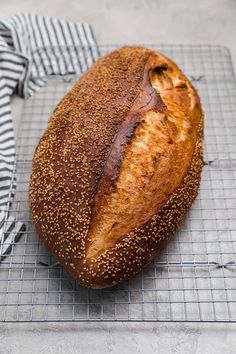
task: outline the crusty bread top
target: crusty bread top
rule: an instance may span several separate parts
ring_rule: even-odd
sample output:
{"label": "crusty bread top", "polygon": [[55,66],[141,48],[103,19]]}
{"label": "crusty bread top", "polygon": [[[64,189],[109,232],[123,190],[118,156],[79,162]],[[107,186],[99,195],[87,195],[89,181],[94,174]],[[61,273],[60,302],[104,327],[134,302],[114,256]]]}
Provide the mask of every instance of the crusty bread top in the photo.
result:
{"label": "crusty bread top", "polygon": [[[202,113],[198,95],[190,83],[177,66],[161,54],[142,47],[126,47],[117,50],[102,58],[89,69],[62,100],[54,111],[47,128],[35,152],[30,187],[30,199],[32,214],[38,231],[54,254],[77,278],[88,286],[92,285],[84,277],[85,272],[89,273],[90,279],[100,269],[110,267],[110,272],[115,273],[115,263],[111,264],[106,256],[118,248],[121,256],[121,248],[117,246],[132,235],[140,237],[139,228],[146,223],[161,210],[173,193],[182,183],[190,168],[197,141],[202,117]],[[140,268],[142,263],[139,259],[138,264]]]}
{"label": "crusty bread top", "polygon": [[90,241],[86,250],[86,256],[91,257],[100,254],[110,246],[114,245],[120,238],[146,222],[156,213],[181,182],[190,167],[197,137],[197,128],[200,122],[201,116],[199,109],[199,99],[191,84],[175,65],[164,57],[151,54],[145,64],[143,76],[139,91],[128,113],[122,122],[116,135],[107,159],[103,174],[98,186],[88,237]]}

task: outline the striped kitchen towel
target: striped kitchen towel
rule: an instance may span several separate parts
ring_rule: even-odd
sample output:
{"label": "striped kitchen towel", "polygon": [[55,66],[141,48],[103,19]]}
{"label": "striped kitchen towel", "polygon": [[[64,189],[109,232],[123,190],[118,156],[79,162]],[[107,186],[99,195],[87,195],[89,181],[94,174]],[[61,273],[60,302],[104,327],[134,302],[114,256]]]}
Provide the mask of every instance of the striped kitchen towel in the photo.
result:
{"label": "striped kitchen towel", "polygon": [[12,215],[8,215],[8,209],[14,195],[16,184],[13,178],[13,172],[15,161],[15,146],[10,102],[10,98],[13,93],[17,93],[21,97],[29,97],[46,83],[48,75],[82,74],[94,61],[98,59],[99,54],[93,35],[91,27],[87,24],[75,23],[61,19],[51,18],[44,16],[29,14],[20,14],[0,21],[0,262],[11,249],[12,244],[16,242],[20,234],[24,229],[24,225]]}

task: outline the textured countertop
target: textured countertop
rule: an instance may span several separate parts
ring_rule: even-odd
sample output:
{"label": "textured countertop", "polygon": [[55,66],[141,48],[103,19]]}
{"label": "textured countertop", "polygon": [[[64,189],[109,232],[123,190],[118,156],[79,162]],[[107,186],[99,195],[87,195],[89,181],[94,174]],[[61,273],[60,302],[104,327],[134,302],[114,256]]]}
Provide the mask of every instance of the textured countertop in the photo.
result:
{"label": "textured countertop", "polygon": [[[1,16],[5,17],[20,12],[31,12],[60,17],[76,21],[88,22],[92,25],[97,40],[100,44],[127,43],[211,44],[219,44],[227,46],[231,51],[234,67],[236,67],[236,0],[230,0],[179,0],[175,1],[165,0],[118,0],[80,0],[52,0],[48,1],[24,0],[1,1]],[[59,323],[19,324],[0,324],[0,354],[15,353],[32,354],[37,353],[57,354],[64,353],[92,353],[123,353],[182,353],[205,353],[236,353],[236,339],[235,335],[236,325],[232,324],[209,324],[195,323],[191,324],[177,323]],[[23,100],[13,97],[13,111],[15,130],[17,131],[19,118]]]}

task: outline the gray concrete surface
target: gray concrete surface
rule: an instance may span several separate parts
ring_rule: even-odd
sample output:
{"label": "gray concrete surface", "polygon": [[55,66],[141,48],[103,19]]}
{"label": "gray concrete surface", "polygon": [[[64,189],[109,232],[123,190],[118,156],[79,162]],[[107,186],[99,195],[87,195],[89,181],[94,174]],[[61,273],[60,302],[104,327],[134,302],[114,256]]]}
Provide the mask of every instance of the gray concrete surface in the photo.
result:
{"label": "gray concrete surface", "polygon": [[[231,51],[234,64],[236,68],[236,0],[178,0],[174,1],[166,0],[99,0],[52,0],[48,1],[40,0],[0,0],[1,18],[20,12],[31,12],[61,17],[68,19],[88,22],[93,26],[96,37],[100,44],[120,43],[174,43],[219,44],[227,46]],[[0,324],[0,354],[43,353],[47,354],[74,353],[92,354],[97,353],[120,353],[124,354],[137,353],[168,353],[227,354],[236,352],[236,325],[222,324],[175,324],[153,323],[107,323],[103,324],[88,323],[42,324]],[[21,99],[13,98],[13,112],[15,127],[17,129],[22,103]]]}
{"label": "gray concrete surface", "polygon": [[0,354],[9,354],[13,353],[28,354],[92,354],[158,354],[223,354],[235,354],[235,326],[225,325],[205,324],[201,325],[191,324],[187,325],[181,324],[161,324],[143,323],[121,324],[116,323],[111,324],[107,323],[103,324],[87,323],[89,324],[32,324],[28,325],[20,324],[9,324],[1,326],[0,337]]}

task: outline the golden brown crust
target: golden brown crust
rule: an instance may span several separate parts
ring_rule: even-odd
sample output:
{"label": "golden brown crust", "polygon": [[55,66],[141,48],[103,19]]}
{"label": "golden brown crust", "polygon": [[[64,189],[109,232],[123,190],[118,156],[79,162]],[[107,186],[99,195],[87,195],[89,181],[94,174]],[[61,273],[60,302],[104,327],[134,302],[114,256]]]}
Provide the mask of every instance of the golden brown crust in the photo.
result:
{"label": "golden brown crust", "polygon": [[[88,70],[59,104],[52,116],[47,129],[40,141],[34,156],[30,187],[30,200],[32,216],[37,230],[52,253],[78,281],[89,287],[104,287],[112,285],[135,274],[161,250],[171,234],[180,224],[187,210],[196,196],[202,167],[202,149],[203,117],[199,99],[195,90],[177,66],[167,58],[149,49],[138,47],[126,47],[115,51],[101,59]],[[122,199],[128,195],[126,208],[122,206]],[[152,154],[154,163],[153,167],[149,161]],[[130,170],[133,160],[135,166]]]}

